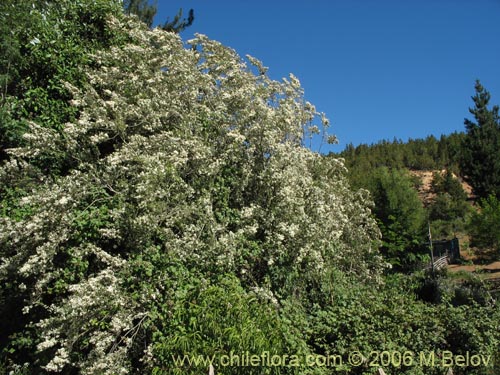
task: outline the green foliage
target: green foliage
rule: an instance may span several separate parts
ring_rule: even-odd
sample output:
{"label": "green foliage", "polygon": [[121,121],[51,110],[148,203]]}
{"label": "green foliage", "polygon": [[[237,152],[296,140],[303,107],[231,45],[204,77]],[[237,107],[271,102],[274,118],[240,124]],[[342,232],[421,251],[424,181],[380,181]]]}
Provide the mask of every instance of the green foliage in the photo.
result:
{"label": "green foliage", "polygon": [[[329,302],[323,307],[316,306],[311,312],[310,340],[317,353],[328,354],[340,354],[344,359],[348,357],[349,352],[358,351],[364,354],[368,362],[361,366],[353,367],[346,361],[336,369],[336,373],[359,374],[372,374],[376,368],[368,366],[377,362],[387,374],[441,375],[447,370],[436,361],[435,367],[423,367],[419,360],[419,353],[435,352],[437,359],[441,351],[448,350],[458,354],[473,353],[494,356],[498,349],[500,336],[495,328],[500,315],[497,307],[491,305],[481,306],[473,304],[454,307],[446,303],[434,305],[427,304],[416,298],[415,294],[421,286],[422,281],[417,278],[399,275],[391,275],[384,286],[363,285],[338,276],[331,288]],[[372,351],[378,353],[385,351],[401,353],[407,352],[407,357],[416,359],[400,367],[380,365],[381,359],[373,354],[368,356]],[[491,368],[469,366],[464,368],[453,368],[454,373],[463,374],[490,374]],[[474,314],[482,318],[476,325]]]}
{"label": "green foliage", "polygon": [[21,27],[29,25],[30,14],[30,4],[26,1],[13,1],[5,0],[0,5],[0,82],[2,105],[6,98],[7,94],[12,90],[12,86],[21,78],[20,71],[23,61],[21,50],[23,46],[23,42],[19,37]]}
{"label": "green foliage", "polygon": [[493,249],[499,256],[500,246],[500,202],[494,195],[490,195],[487,199],[482,199],[480,202],[480,209],[472,215],[469,225],[469,229],[471,236],[471,245],[486,249]]}
{"label": "green foliage", "polygon": [[[422,243],[424,239],[421,231],[411,227],[412,220],[422,226],[427,216],[432,222],[433,232],[439,237],[450,237],[463,228],[470,208],[466,200],[466,195],[457,179],[453,177],[453,173],[459,173],[459,163],[464,133],[456,133],[446,136],[441,136],[439,140],[432,136],[422,139],[410,140],[406,142],[396,140],[392,142],[384,141],[370,145],[348,146],[340,155],[346,158],[346,165],[349,169],[349,180],[354,187],[368,189],[373,194],[376,205],[375,210],[384,239],[384,250],[391,262],[398,266],[414,263],[421,258],[423,250]],[[419,219],[411,218],[410,212],[386,212],[390,199],[404,206],[422,206],[416,200],[416,190],[421,182],[417,177],[407,178],[391,181],[395,184],[402,183],[401,188],[386,182],[377,188],[373,181],[375,175],[380,168],[399,170],[437,170],[447,169],[445,174],[436,173],[434,177],[433,192],[437,196],[423,209],[417,209]],[[388,188],[390,198],[384,198],[383,193],[377,198],[374,191],[382,192]],[[401,259],[403,252],[410,258]],[[397,190],[400,198],[394,197]]]}
{"label": "green foliage", "polygon": [[[67,83],[80,87],[85,83],[86,79],[83,68],[89,63],[88,55],[98,48],[105,48],[118,41],[117,33],[111,33],[108,24],[110,17],[120,16],[121,10],[117,2],[107,0],[91,1],[84,0],[75,2],[67,1],[32,2],[27,0],[16,1],[6,0],[0,6],[1,41],[0,80],[2,88],[2,95],[0,103],[0,159],[8,158],[5,149],[22,146],[26,143],[21,135],[27,131],[27,122],[35,121],[41,126],[61,131],[65,123],[74,119],[78,109],[70,105],[71,95],[66,87]],[[40,166],[45,172],[59,174],[63,168],[65,155],[61,153],[54,158],[41,162]]]}
{"label": "green foliage", "polygon": [[[125,13],[129,15],[134,14],[149,27],[153,26],[153,21],[157,11],[157,2],[151,5],[149,0],[125,0],[123,3]],[[183,12],[181,8],[171,22],[168,18],[161,26],[164,31],[179,33],[188,27],[191,26],[194,21],[194,9],[189,9],[188,17],[183,19],[182,16]]]}
{"label": "green foliage", "polygon": [[[406,142],[396,140],[392,142],[382,141],[376,144],[354,146],[349,144],[340,155],[346,158],[346,164],[349,168],[349,179],[354,188],[365,188],[372,192],[376,190],[372,182],[375,171],[382,167],[403,170],[445,170],[445,174],[435,171],[432,186],[433,199],[425,201],[424,214],[430,220],[435,238],[447,238],[455,236],[457,232],[465,232],[465,224],[471,211],[466,195],[459,181],[460,177],[460,163],[465,133],[454,133],[447,136],[443,135],[439,140],[432,136],[422,139],[410,140]],[[422,248],[423,235],[407,235],[413,231],[407,229],[408,222],[401,223],[396,214],[386,215],[378,218],[385,240],[385,248],[394,253],[403,248]],[[421,180],[415,176],[412,189],[420,189]],[[380,199],[375,199],[376,205],[387,206],[387,200]],[[419,258],[412,255],[407,261],[413,262]],[[407,191],[408,183],[403,183],[401,190]],[[381,210],[376,207],[374,211],[380,215]],[[395,186],[388,189],[399,190]],[[392,260],[398,262],[396,258]]]}
{"label": "green foliage", "polygon": [[[293,75],[279,82],[269,79],[261,62],[249,56],[245,61],[231,49],[198,34],[187,49],[177,34],[158,29],[151,30],[135,17],[122,16],[119,2],[81,0],[37,3],[27,19],[34,18],[33,29],[17,27],[8,48],[22,48],[20,70],[1,69],[8,92],[2,103],[3,134],[14,148],[5,153],[0,169],[0,316],[0,369],[10,373],[119,374],[205,373],[209,367],[175,363],[172,356],[240,354],[320,355],[330,352],[345,355],[350,350],[431,350],[437,346],[462,353],[468,350],[489,354],[498,348],[498,309],[471,292],[431,305],[414,298],[417,288],[415,279],[382,278],[387,265],[378,250],[380,235],[373,212],[381,224],[384,255],[404,268],[414,261],[413,245],[420,235],[425,216],[409,175],[397,169],[377,168],[368,180],[376,208],[365,190],[352,191],[342,159],[321,156],[304,147],[307,134],[319,131],[314,122],[328,123],[303,96],[301,85]],[[335,369],[311,366],[238,368],[215,365],[219,373],[329,374]],[[375,368],[345,366],[338,370],[353,374],[374,372]],[[422,375],[417,365],[392,372]],[[8,22],[22,24],[25,15],[17,14]],[[428,140],[434,152],[440,152],[435,141]],[[475,314],[483,319],[476,328]]]}
{"label": "green foliage", "polygon": [[463,146],[463,151],[462,169],[464,174],[472,186],[476,195],[482,198],[487,198],[491,193],[500,199],[500,126],[499,107],[496,105],[489,109],[490,93],[476,80],[475,89],[476,93],[472,98],[475,104],[474,108],[469,109],[470,113],[474,116],[475,122],[468,119],[464,121],[467,133]]}
{"label": "green foliage", "polygon": [[192,9],[189,10],[187,20],[186,18],[182,19],[182,15],[183,13],[181,8],[172,21],[167,20],[162,26],[162,29],[166,31],[179,33],[188,27],[191,26],[194,21],[194,10]]}
{"label": "green foliage", "polygon": [[[456,237],[460,233],[466,233],[467,229],[467,219],[457,218],[459,219],[443,220],[433,220],[429,222],[431,229],[432,238],[436,240],[449,240]],[[445,209],[450,208],[447,201]],[[428,248],[427,244],[423,245]]]}
{"label": "green foliage", "polygon": [[426,215],[422,204],[414,187],[412,178],[403,170],[391,169],[380,167],[365,176],[365,187],[371,192],[375,205],[373,212],[381,228],[383,242],[381,250],[389,262],[395,266],[405,268],[420,260],[419,245],[424,238]]}
{"label": "green foliage", "polygon": [[431,222],[433,236],[436,238],[447,238],[454,237],[458,231],[462,232],[466,229],[465,224],[472,209],[471,205],[467,201],[467,195],[460,183],[449,169],[443,173],[436,172],[433,177],[432,186],[432,191],[435,195],[427,208],[429,212],[429,218]]}
{"label": "green foliage", "polygon": [[434,193],[438,194],[442,193],[446,193],[450,195],[453,199],[459,201],[463,201],[467,199],[467,195],[463,189],[460,183],[450,170],[445,170],[444,174],[440,173],[434,173],[432,184],[432,189]]}
{"label": "green foliage", "polygon": [[[148,364],[152,367],[152,373],[165,374],[196,374],[207,371],[208,367],[206,361],[199,365],[186,363],[182,366],[175,362],[187,356],[196,360],[197,356],[214,359],[217,374],[231,374],[236,371],[243,374],[257,374],[263,372],[261,367],[254,368],[235,365],[226,367],[216,366],[222,362],[221,356],[235,354],[243,358],[246,353],[267,353],[271,356],[286,353],[295,353],[301,357],[307,354],[300,351],[307,348],[304,341],[299,348],[292,346],[286,339],[291,329],[280,317],[278,306],[271,301],[261,299],[258,294],[246,292],[234,276],[226,275],[213,282],[201,279],[182,280],[177,289],[170,290],[168,300],[164,295],[161,302],[157,300],[157,307],[152,307],[150,318],[145,324],[153,329],[152,346],[153,363]],[[269,374],[305,373],[295,368],[289,369],[277,367],[269,367]],[[158,310],[158,315],[154,314]]]}
{"label": "green foliage", "polygon": [[20,197],[26,196],[26,191],[19,187],[14,187],[12,188],[7,186],[2,192],[4,199],[1,203],[0,210],[0,216],[9,217],[16,221],[20,221],[28,217],[33,213],[31,207],[20,204]]}
{"label": "green foliage", "polygon": [[[109,34],[128,36],[109,49],[103,48],[88,56],[82,71],[86,81],[64,85],[70,96],[68,107],[77,114],[60,128],[49,127],[39,115],[26,125],[25,145],[12,150],[0,170],[0,179],[17,195],[6,201],[6,215],[0,218],[0,243],[4,258],[0,268],[0,282],[11,285],[2,296],[10,314],[22,317],[9,329],[1,348],[15,348],[4,353],[5,361],[19,364],[28,357],[34,372],[127,373],[163,367],[170,355],[192,345],[194,353],[202,354],[218,342],[226,342],[224,349],[280,349],[308,350],[301,337],[282,313],[279,299],[312,295],[320,287],[323,273],[336,269],[378,283],[384,264],[375,248],[379,233],[369,211],[367,195],[350,191],[341,159],[324,159],[303,146],[304,135],[318,115],[312,105],[304,101],[300,82],[292,75],[279,83],[253,71],[264,71],[262,64],[254,58],[243,60],[232,50],[199,34],[187,50],[176,34],[149,28],[134,17],[108,18]],[[41,165],[54,166],[57,160],[70,161],[51,175],[40,171]],[[19,345],[16,337],[33,337],[27,347]],[[27,180],[29,189],[21,190]]]}

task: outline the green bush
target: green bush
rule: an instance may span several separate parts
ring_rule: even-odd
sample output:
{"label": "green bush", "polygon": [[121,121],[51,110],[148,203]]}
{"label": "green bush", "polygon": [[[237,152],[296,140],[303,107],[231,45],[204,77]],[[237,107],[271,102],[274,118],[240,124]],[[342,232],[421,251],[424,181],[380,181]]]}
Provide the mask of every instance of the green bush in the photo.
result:
{"label": "green bush", "polygon": [[479,247],[484,250],[492,250],[495,252],[497,259],[500,255],[500,201],[495,196],[491,195],[486,199],[481,199],[479,210],[472,215],[469,224],[469,232],[471,236],[471,246]]}

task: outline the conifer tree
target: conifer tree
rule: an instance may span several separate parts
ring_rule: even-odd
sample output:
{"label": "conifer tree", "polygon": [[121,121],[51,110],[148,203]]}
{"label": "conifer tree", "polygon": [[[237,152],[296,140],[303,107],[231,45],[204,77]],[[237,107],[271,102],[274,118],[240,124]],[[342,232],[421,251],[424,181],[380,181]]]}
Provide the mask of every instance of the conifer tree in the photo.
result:
{"label": "conifer tree", "polygon": [[182,19],[183,12],[181,8],[172,21],[167,20],[162,27],[163,30],[173,32],[179,33],[188,27],[191,26],[194,20],[194,10],[192,9],[189,10],[187,20],[186,18]]}
{"label": "conifer tree", "polygon": [[138,16],[140,20],[147,24],[149,28],[152,26],[153,20],[157,12],[157,7],[156,2],[153,4],[149,4],[149,0],[124,0],[124,10],[127,15],[134,14]]}
{"label": "conifer tree", "polygon": [[475,193],[478,197],[485,198],[492,194],[500,198],[500,128],[499,107],[496,105],[489,109],[490,94],[481,84],[478,79],[475,86],[476,94],[472,98],[475,104],[474,108],[469,109],[470,113],[474,116],[475,122],[466,118],[464,122],[467,134],[463,145],[462,170],[466,178],[473,188]]}
{"label": "conifer tree", "polygon": [[[157,3],[150,4],[149,0],[126,0],[124,3],[124,10],[126,14],[134,14],[138,16],[140,20],[147,24],[150,28],[153,24],[154,16],[157,14]],[[187,18],[182,19],[183,12],[182,7],[172,20],[173,21],[166,20],[164,24],[161,26],[162,30],[178,33],[191,26],[194,20],[194,10],[190,8]]]}

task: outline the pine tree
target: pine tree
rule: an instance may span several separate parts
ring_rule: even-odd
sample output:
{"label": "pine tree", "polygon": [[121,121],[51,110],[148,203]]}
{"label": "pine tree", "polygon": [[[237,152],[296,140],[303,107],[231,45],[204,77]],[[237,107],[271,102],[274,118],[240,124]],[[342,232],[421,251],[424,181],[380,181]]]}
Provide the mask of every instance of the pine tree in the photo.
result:
{"label": "pine tree", "polygon": [[173,32],[179,33],[188,27],[191,26],[194,20],[194,10],[192,9],[189,10],[187,20],[186,18],[182,19],[183,12],[181,8],[172,21],[167,20],[162,27],[163,30]]}
{"label": "pine tree", "polygon": [[[152,27],[154,18],[157,12],[157,3],[150,4],[149,0],[124,0],[124,10],[126,14],[134,14],[138,16],[140,20],[147,24],[149,28]],[[182,32],[183,30],[192,25],[194,18],[194,10],[190,8],[187,18],[182,18],[183,12],[182,7],[170,22],[168,18],[161,27],[163,30],[178,33]]]}
{"label": "pine tree", "polygon": [[147,24],[149,28],[152,26],[154,17],[157,12],[157,7],[156,3],[153,5],[149,4],[149,0],[124,0],[124,10],[126,14],[134,14],[138,16],[140,20]]}
{"label": "pine tree", "polygon": [[473,116],[474,114],[475,122],[466,118],[464,122],[467,134],[463,144],[462,170],[466,178],[473,188],[475,193],[478,197],[485,198],[492,194],[500,198],[500,128],[499,107],[495,105],[491,110],[488,107],[490,99],[490,93],[481,85],[479,81],[476,81],[475,89],[477,94],[472,97],[475,104],[474,108],[468,109]]}

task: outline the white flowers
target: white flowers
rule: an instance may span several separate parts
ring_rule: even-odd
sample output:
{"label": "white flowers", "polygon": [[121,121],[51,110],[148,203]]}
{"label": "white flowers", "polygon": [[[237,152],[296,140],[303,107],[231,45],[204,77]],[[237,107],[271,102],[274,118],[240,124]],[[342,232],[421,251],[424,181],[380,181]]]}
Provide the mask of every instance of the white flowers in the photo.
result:
{"label": "white flowers", "polygon": [[30,44],[34,46],[40,43],[40,41],[38,37],[34,37],[30,42]]}
{"label": "white flowers", "polygon": [[57,204],[62,206],[66,205],[69,201],[68,197],[63,196],[57,203]]}
{"label": "white flowers", "polygon": [[[43,333],[39,351],[57,347],[54,357],[45,365],[46,371],[61,372],[70,361],[85,374],[130,373],[128,352],[133,346],[135,321],[148,312],[127,294],[123,276],[130,265],[128,257],[142,253],[152,243],[157,244],[173,258],[220,272],[240,272],[251,281],[260,279],[257,262],[290,275],[308,273],[310,277],[320,276],[329,266],[370,274],[378,272],[365,267],[363,260],[371,250],[376,231],[356,230],[356,218],[366,214],[366,201],[348,188],[343,161],[322,157],[303,147],[304,129],[317,134],[321,129],[310,122],[318,116],[313,105],[304,101],[299,80],[293,75],[281,82],[272,81],[265,73],[267,69],[256,59],[247,57],[259,74],[254,74],[234,51],[200,34],[189,42],[196,50],[184,49],[178,36],[155,29],[151,31],[129,19],[124,22],[114,19],[111,27],[130,28],[130,44],[95,54],[96,68],[87,71],[90,86],[80,92],[72,86],[73,102],[81,111],[77,120],[64,126],[64,133],[59,133],[32,123],[26,137],[29,147],[10,151],[19,163],[4,166],[0,171],[1,177],[20,168],[29,168],[29,159],[48,152],[64,153],[72,163],[72,170],[54,180],[44,179],[21,203],[34,209],[20,223],[8,218],[2,221],[0,239],[10,251],[0,270],[15,269],[18,277],[36,280],[26,285],[32,298],[24,308],[26,315],[58,280],[65,291],[46,308],[47,318],[34,323]],[[254,292],[278,305],[275,295],[269,286],[255,286]],[[84,338],[88,355],[73,358],[71,351]],[[148,345],[143,360],[150,360],[154,353]],[[374,221],[365,216],[366,228],[376,228]],[[355,258],[358,269],[352,269],[349,258]],[[152,299],[161,299],[161,293],[151,292]],[[151,290],[163,290],[158,282]],[[328,119],[322,117],[323,126],[328,126]]]}
{"label": "white flowers", "polygon": [[56,352],[56,353],[52,360],[45,366],[44,365],[44,369],[50,372],[60,372],[63,370],[64,366],[70,363],[68,351],[64,348],[59,348]]}

